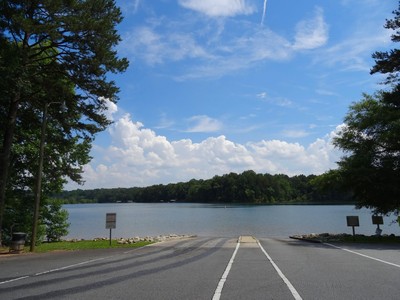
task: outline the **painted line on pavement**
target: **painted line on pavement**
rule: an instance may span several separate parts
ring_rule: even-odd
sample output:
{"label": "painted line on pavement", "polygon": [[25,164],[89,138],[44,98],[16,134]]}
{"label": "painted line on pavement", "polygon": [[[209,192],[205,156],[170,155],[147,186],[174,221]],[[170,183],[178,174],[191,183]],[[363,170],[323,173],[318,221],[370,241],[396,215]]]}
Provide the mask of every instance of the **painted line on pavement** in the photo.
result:
{"label": "painted line on pavement", "polygon": [[278,274],[285,283],[289,289],[293,296],[295,300],[302,300],[302,298],[294,287],[291,283],[283,273],[272,259],[270,256],[262,246],[258,240],[257,241],[257,242],[259,246],[270,262],[275,269]]}
{"label": "painted line on pavement", "polygon": [[230,271],[236,255],[240,246],[240,241],[238,240],[235,250],[220,280],[216,289],[213,297],[212,300],[219,300],[221,296],[223,287],[226,281],[228,275]]}
{"label": "painted line on pavement", "polygon": [[90,263],[97,261],[100,261],[111,257],[113,256],[107,256],[109,257],[104,257],[96,259],[89,260],[74,264],[58,268],[36,273],[32,275],[23,276],[12,279],[5,281],[0,282],[0,285],[9,283],[20,280],[36,276],[44,275],[50,273],[67,269],[82,265]]}
{"label": "painted line on pavement", "polygon": [[22,276],[24,277],[20,277],[5,281],[1,282],[0,281],[0,285],[3,284],[9,283],[20,280],[30,277],[31,276]]}
{"label": "painted line on pavement", "polygon": [[111,257],[113,256],[108,256],[110,257],[106,257],[85,261],[78,263],[66,266],[58,268],[45,271],[41,272],[35,274],[35,276],[38,276],[54,272],[71,268],[82,265],[90,263],[97,261],[100,261]]}
{"label": "painted line on pavement", "polygon": [[393,263],[380,259],[370,256],[364,254],[351,250],[344,248],[328,243],[322,243],[324,244],[334,248],[338,249],[351,253],[373,260],[390,265],[396,267],[400,268],[400,265]]}

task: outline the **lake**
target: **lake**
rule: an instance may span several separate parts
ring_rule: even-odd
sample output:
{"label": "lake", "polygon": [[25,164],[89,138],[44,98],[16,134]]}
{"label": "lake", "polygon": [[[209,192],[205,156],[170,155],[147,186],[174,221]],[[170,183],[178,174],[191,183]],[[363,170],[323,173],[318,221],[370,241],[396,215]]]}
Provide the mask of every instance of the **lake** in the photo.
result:
{"label": "lake", "polygon": [[[67,238],[79,238],[90,239],[96,237],[108,237],[110,231],[105,228],[105,219],[106,213],[117,213],[117,227],[112,232],[113,237],[153,236],[171,234],[184,234],[219,237],[236,237],[240,235],[253,235],[257,237],[285,237],[296,234],[319,233],[327,232],[332,233],[352,233],[351,227],[346,227],[346,215],[359,215],[360,227],[356,227],[356,233],[371,235],[375,233],[376,225],[372,225],[370,210],[357,210],[351,205],[228,205],[178,203],[158,203],[154,204],[146,203],[120,203],[116,204],[84,204],[64,205],[65,209],[69,212],[70,232]],[[393,233],[398,235],[400,230],[398,224],[390,224],[395,217],[384,217],[384,223],[381,227],[383,235]]]}

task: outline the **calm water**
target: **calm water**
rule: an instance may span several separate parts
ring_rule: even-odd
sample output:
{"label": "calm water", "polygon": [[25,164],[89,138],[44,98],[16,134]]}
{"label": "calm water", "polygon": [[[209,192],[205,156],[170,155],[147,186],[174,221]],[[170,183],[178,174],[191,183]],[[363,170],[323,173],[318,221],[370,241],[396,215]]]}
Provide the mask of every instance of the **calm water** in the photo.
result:
{"label": "calm water", "polygon": [[[356,233],[371,235],[375,233],[376,225],[372,225],[371,214],[368,210],[355,210],[354,206],[346,205],[335,206],[331,205],[278,205],[254,206],[195,204],[169,203],[149,204],[128,203],[124,204],[80,204],[63,206],[69,211],[70,232],[67,238],[82,238],[89,239],[95,237],[107,237],[110,231],[105,228],[105,213],[117,213],[117,227],[113,231],[113,237],[153,236],[173,233],[178,234],[192,234],[204,236],[235,237],[241,235],[253,235],[258,237],[287,236],[295,234],[316,233],[328,232],[333,233],[352,233],[352,229],[346,226],[346,215],[358,215],[360,219],[360,227],[356,228]],[[394,233],[398,236],[400,229],[397,224],[389,225],[395,217],[384,217],[384,225],[380,228],[387,234]]]}

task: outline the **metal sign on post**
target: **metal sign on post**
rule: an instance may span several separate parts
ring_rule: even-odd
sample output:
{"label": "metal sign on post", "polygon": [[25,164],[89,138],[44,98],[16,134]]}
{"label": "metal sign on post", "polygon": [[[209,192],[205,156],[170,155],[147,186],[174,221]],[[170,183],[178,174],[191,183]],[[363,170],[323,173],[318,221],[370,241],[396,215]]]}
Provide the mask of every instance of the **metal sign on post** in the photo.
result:
{"label": "metal sign on post", "polygon": [[112,229],[115,229],[116,227],[116,213],[106,213],[106,229],[110,229],[109,239],[110,241],[110,245],[111,247],[112,233]]}
{"label": "metal sign on post", "polygon": [[380,229],[380,225],[381,225],[385,224],[383,222],[383,218],[382,216],[372,215],[372,223],[375,225],[377,225],[376,234],[377,236],[381,236],[382,230]]}
{"label": "metal sign on post", "polygon": [[347,226],[352,227],[353,235],[353,241],[355,238],[355,227],[359,227],[359,217],[357,216],[346,216],[347,222]]}

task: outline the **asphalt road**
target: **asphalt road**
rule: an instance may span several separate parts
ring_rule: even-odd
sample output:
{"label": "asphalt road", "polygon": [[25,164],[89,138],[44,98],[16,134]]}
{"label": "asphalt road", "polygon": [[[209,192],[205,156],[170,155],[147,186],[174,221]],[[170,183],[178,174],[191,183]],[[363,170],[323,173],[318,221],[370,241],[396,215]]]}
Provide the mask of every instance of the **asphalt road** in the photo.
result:
{"label": "asphalt road", "polygon": [[29,254],[0,257],[0,299],[216,299],[399,299],[400,273],[400,246],[341,245],[319,244],[287,239],[242,237],[242,239],[206,237],[198,237],[189,239],[165,242],[138,249],[117,249],[52,253],[48,254]]}

